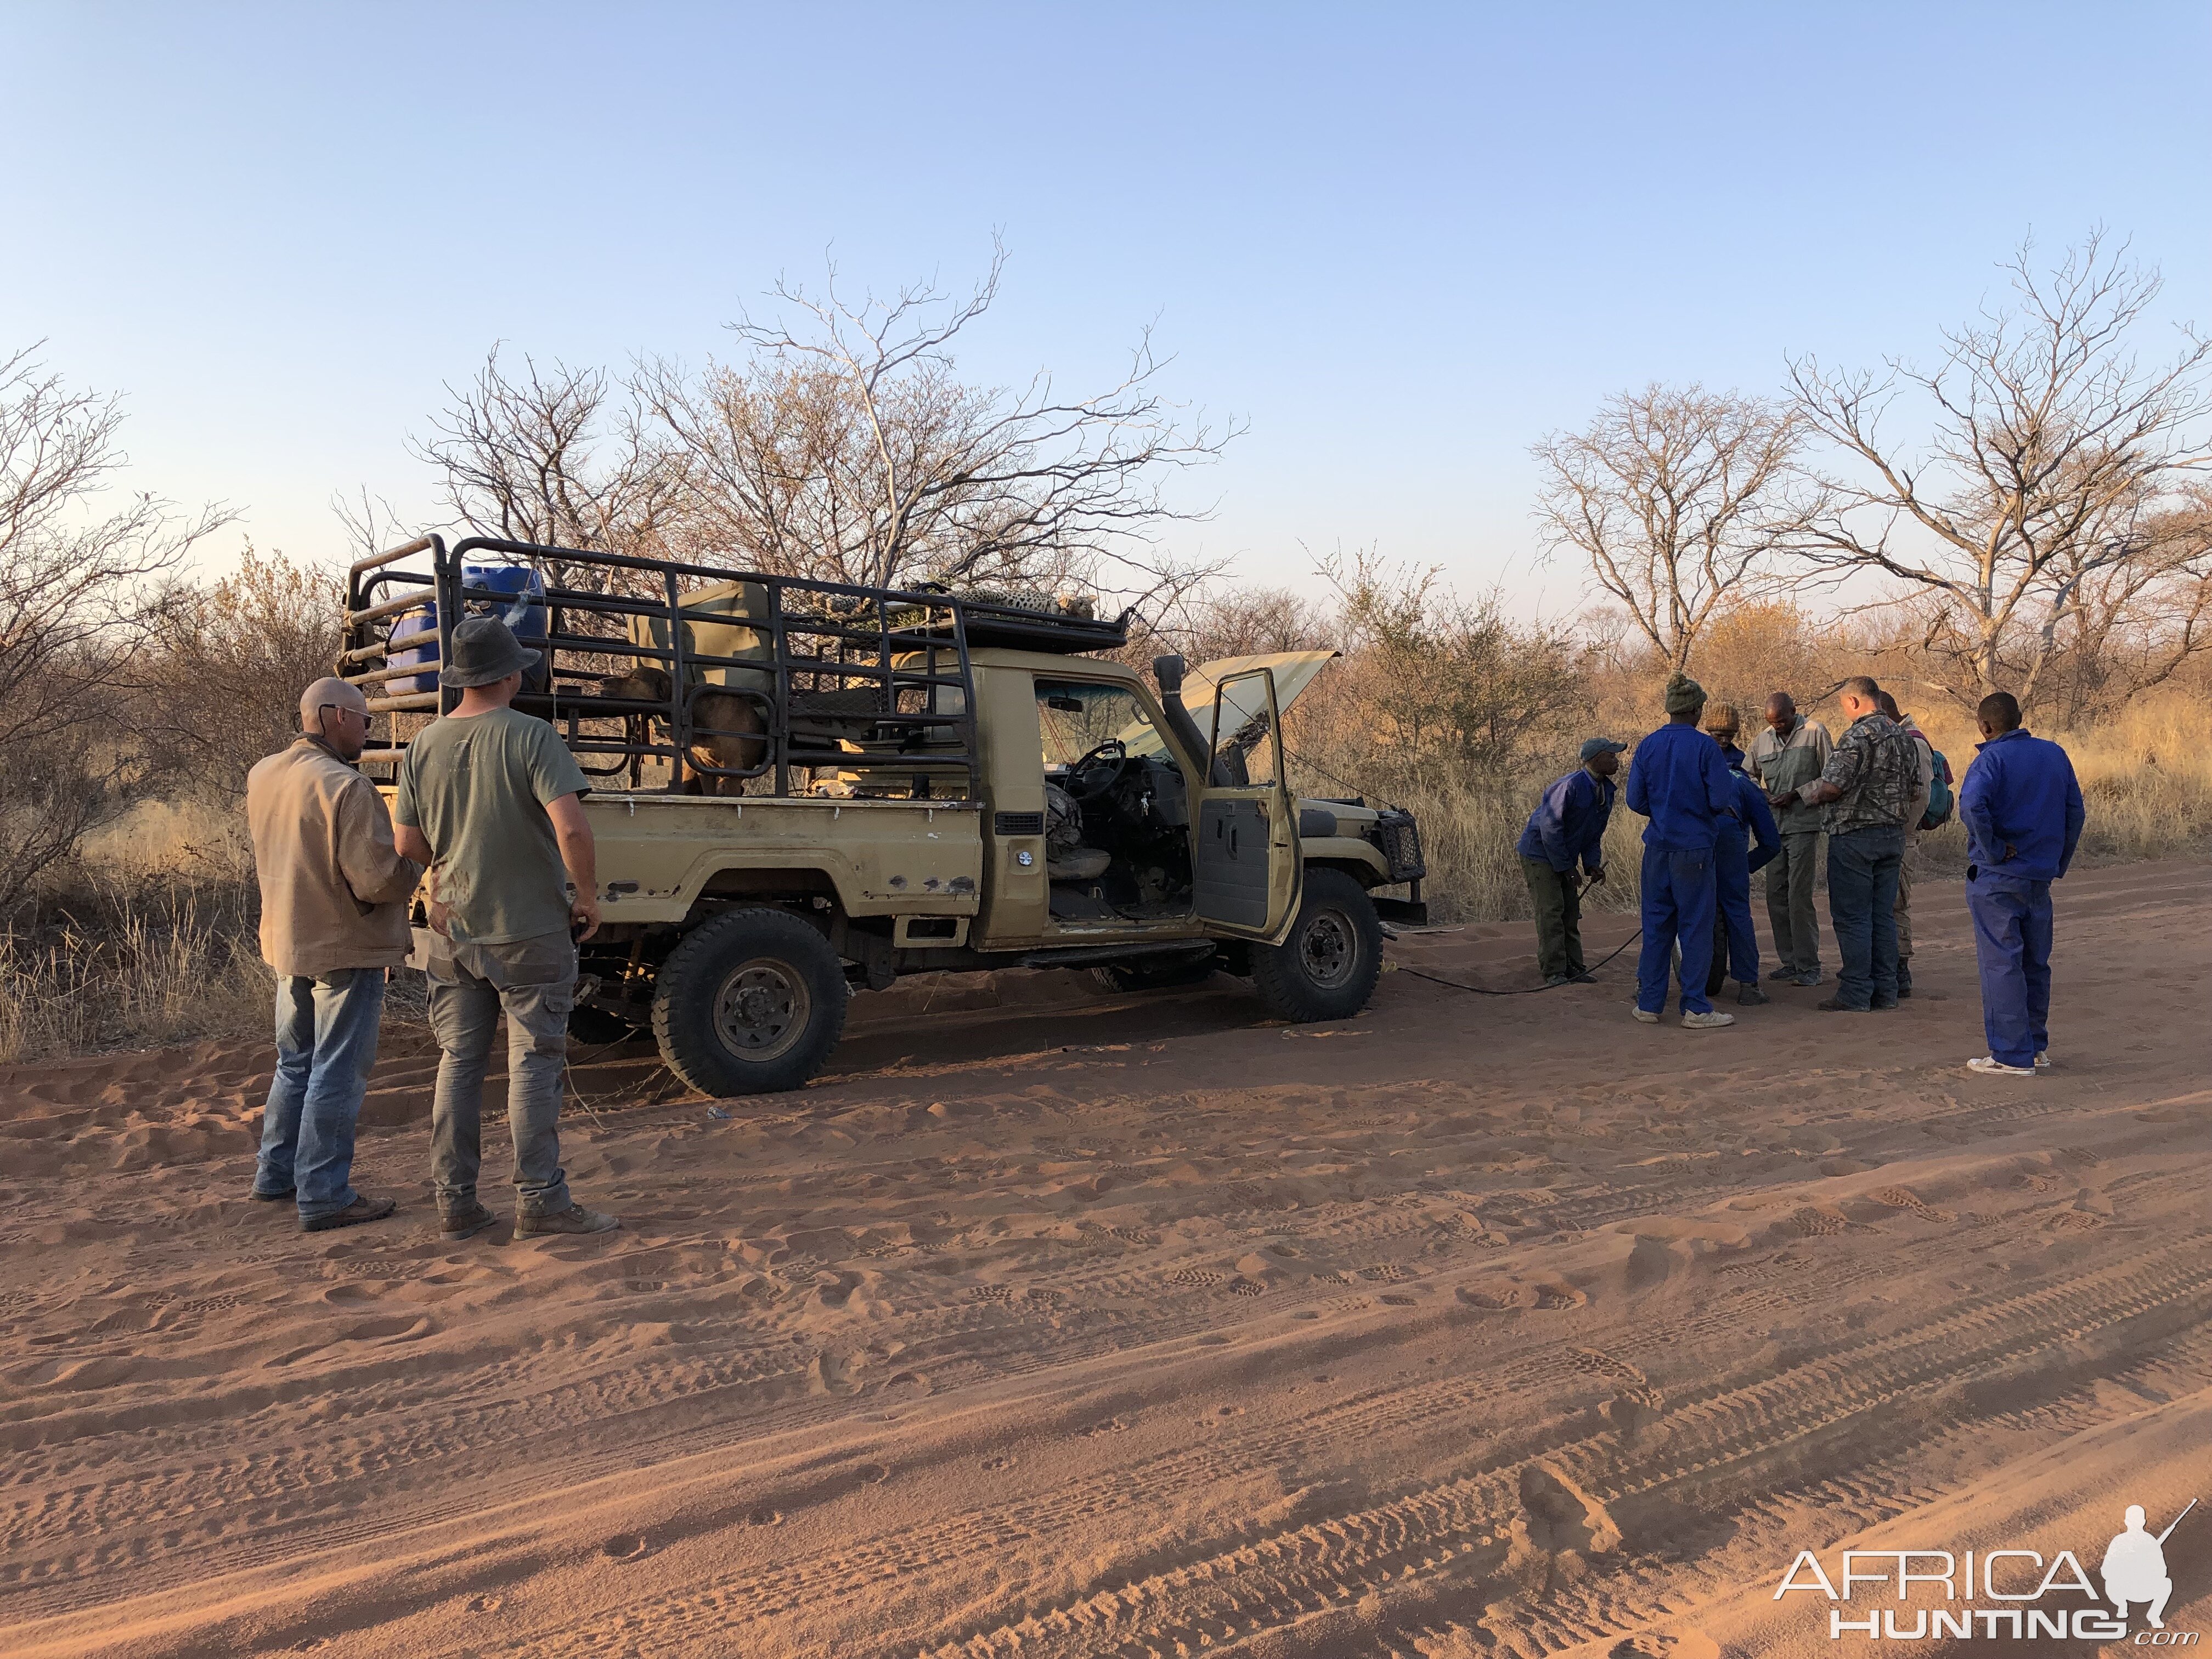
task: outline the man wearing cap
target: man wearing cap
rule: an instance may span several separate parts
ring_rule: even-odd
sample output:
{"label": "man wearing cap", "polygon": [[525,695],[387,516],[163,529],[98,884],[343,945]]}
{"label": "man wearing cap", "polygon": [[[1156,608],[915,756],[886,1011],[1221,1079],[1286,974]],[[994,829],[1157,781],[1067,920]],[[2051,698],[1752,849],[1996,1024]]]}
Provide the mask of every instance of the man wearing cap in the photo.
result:
{"label": "man wearing cap", "polygon": [[1579,768],[1547,787],[1516,846],[1531,896],[1538,934],[1539,965],[1547,986],[1589,980],[1579,935],[1579,866],[1589,884],[1604,881],[1602,842],[1615,796],[1620,754],[1627,745],[1605,738],[1590,738],[1581,746]]}
{"label": "man wearing cap", "polygon": [[1717,994],[1730,975],[1739,981],[1738,1003],[1753,1006],[1769,1000],[1759,986],[1759,955],[1750,902],[1750,876],[1771,860],[1779,850],[1779,836],[1763,791],[1745,772],[1745,752],[1737,745],[1740,721],[1733,705],[1719,704],[1707,708],[1704,727],[1721,748],[1735,793],[1735,816],[1719,820],[1715,845],[1716,902],[1711,962],[1705,988],[1709,997]]}
{"label": "man wearing cap", "polygon": [[349,1183],[356,1126],[377,1047],[387,969],[405,960],[410,939],[405,903],[422,875],[422,866],[398,853],[389,817],[377,788],[355,768],[368,737],[370,719],[362,693],[343,680],[326,677],[309,685],[300,703],[301,738],[253,766],[247,780],[246,809],[261,900],[259,935],[263,956],[275,971],[276,1065],[266,1103],[253,1198],[270,1202],[295,1200],[302,1231],[321,1231],[382,1218],[394,1211],[394,1200],[360,1195]]}
{"label": "man wearing cap", "polygon": [[462,690],[459,703],[410,741],[400,769],[395,811],[400,850],[428,864],[433,939],[426,967],[432,1024],[441,1050],[433,1111],[433,1174],[445,1237],[465,1239],[497,1219],[477,1197],[483,1089],[496,1024],[503,1011],[508,1024],[507,1111],[515,1157],[516,1237],[601,1232],[618,1225],[616,1217],[585,1209],[571,1197],[561,1164],[557,1130],[577,965],[575,943],[598,930],[594,838],[580,805],[587,781],[550,724],[510,708],[539,653],[524,648],[498,617],[471,617],[455,625],[441,684]]}
{"label": "man wearing cap", "polygon": [[1808,987],[1820,983],[1819,932],[1814,890],[1821,836],[1821,809],[1791,799],[1797,789],[1819,777],[1833,747],[1830,734],[1822,723],[1799,714],[1789,692],[1775,691],[1765,705],[1765,723],[1749,750],[1747,769],[1759,779],[1777,816],[1780,851],[1766,866],[1766,902],[1778,963],[1769,977]]}
{"label": "man wearing cap", "polygon": [[1636,750],[1624,796],[1631,810],[1648,817],[1642,866],[1642,934],[1635,1018],[1644,1023],[1657,1023],[1665,1007],[1674,947],[1680,943],[1681,1024],[1687,1029],[1712,1029],[1733,1024],[1733,1015],[1714,1010],[1705,988],[1711,956],[1715,900],[1714,848],[1720,820],[1735,811],[1735,788],[1718,745],[1696,726],[1706,697],[1698,684],[1678,671],[1667,682],[1663,699],[1669,722],[1644,738]]}

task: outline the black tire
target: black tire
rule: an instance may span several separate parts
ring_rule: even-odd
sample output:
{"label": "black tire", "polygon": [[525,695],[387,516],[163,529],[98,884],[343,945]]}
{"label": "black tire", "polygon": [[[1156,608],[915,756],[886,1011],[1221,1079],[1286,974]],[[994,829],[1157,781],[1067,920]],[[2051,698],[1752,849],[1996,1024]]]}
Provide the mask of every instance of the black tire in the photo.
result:
{"label": "black tire", "polygon": [[849,995],[842,966],[821,933],[805,921],[782,910],[762,908],[726,912],[689,932],[659,969],[653,1003],[653,1030],[664,1062],[686,1085],[713,1097],[726,1097],[787,1091],[802,1086],[824,1063],[841,1036]]}
{"label": "black tire", "polygon": [[1092,979],[1102,990],[1116,994],[1194,986],[1211,978],[1221,965],[1215,956],[1195,957],[1175,957],[1151,963],[1142,959],[1128,963],[1102,966],[1090,970]]}
{"label": "black tire", "polygon": [[1381,975],[1382,937],[1381,923],[1368,894],[1353,878],[1337,869],[1308,868],[1298,915],[1288,938],[1279,946],[1254,945],[1251,951],[1252,981],[1265,1005],[1274,1016],[1298,1024],[1351,1017],[1365,1006]]}

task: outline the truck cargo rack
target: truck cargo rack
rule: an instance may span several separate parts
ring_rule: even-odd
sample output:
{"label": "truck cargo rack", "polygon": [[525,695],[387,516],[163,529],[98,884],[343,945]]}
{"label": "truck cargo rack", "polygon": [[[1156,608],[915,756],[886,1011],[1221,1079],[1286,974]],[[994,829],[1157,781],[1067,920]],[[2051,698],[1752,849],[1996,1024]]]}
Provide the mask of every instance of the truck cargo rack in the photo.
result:
{"label": "truck cargo rack", "polygon": [[[1109,622],[931,589],[897,590],[477,536],[453,544],[431,534],[354,562],[349,569],[339,673],[368,696],[373,734],[361,764],[395,774],[412,734],[458,702],[460,692],[436,683],[457,622],[474,611],[523,612],[522,643],[545,655],[513,706],[551,721],[588,775],[669,793],[743,793],[752,780],[769,779],[775,796],[793,793],[793,774],[835,769],[860,780],[855,792],[975,801],[981,796],[970,650],[983,645],[1068,653],[1113,649],[1127,641],[1128,614]],[[477,556],[530,568],[536,579],[521,595],[468,580],[465,568]],[[696,647],[694,636],[717,631],[756,641],[736,656]],[[742,609],[715,609],[702,588],[742,594]]]}

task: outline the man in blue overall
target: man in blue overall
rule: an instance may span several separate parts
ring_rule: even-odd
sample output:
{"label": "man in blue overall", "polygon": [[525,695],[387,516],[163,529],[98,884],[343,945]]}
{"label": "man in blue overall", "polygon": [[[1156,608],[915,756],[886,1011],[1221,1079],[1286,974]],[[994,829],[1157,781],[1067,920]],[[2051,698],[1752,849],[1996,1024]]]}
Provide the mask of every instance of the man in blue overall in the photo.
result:
{"label": "man in blue overall", "polygon": [[1739,981],[1738,1004],[1754,1006],[1770,1000],[1759,987],[1759,961],[1751,908],[1750,877],[1779,854],[1782,842],[1763,787],[1748,775],[1744,751],[1736,745],[1741,725],[1733,706],[1714,705],[1705,716],[1705,729],[1719,745],[1735,785],[1735,817],[1720,820],[1715,847],[1717,902],[1713,931],[1712,959],[1705,987],[1709,998],[1718,994],[1729,976]]}
{"label": "man in blue overall", "polygon": [[1613,781],[1625,744],[1602,738],[1590,738],[1581,746],[1579,768],[1548,785],[1528,821],[1516,848],[1531,896],[1538,939],[1540,968],[1548,986],[1589,981],[1579,935],[1579,866],[1591,885],[1604,881],[1602,843],[1617,789]]}
{"label": "man in blue overall", "polygon": [[2031,1078],[2048,1064],[2049,960],[2053,933],[2050,883],[2066,875],[2086,821],[2083,799],[2069,759],[2061,746],[2021,729],[2017,699],[2000,691],[1982,699],[1976,714],[1983,739],[1960,790],[1960,810],[1970,837],[1966,896],[1974,929],[1989,1054],[1969,1060],[1971,1070],[1987,1074]]}
{"label": "man in blue overall", "polygon": [[1697,682],[1677,672],[1667,683],[1664,696],[1668,722],[1638,744],[1624,797],[1630,809],[1648,818],[1642,866],[1642,937],[1635,1018],[1644,1023],[1657,1023],[1665,1006],[1673,949],[1680,942],[1681,1025],[1692,1030],[1732,1025],[1734,1016],[1714,1010],[1705,988],[1712,951],[1716,897],[1714,850],[1719,821],[1735,811],[1735,786],[1717,744],[1696,726],[1706,697]]}

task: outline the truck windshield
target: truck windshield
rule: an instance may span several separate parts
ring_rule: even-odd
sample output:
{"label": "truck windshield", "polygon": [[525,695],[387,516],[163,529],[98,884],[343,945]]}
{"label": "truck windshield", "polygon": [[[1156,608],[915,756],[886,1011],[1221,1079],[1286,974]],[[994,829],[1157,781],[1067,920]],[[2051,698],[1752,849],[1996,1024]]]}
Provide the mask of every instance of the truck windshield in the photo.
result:
{"label": "truck windshield", "polygon": [[1039,679],[1036,685],[1043,762],[1047,769],[1064,769],[1108,739],[1121,738],[1133,755],[1158,754],[1164,751],[1156,730],[1142,703],[1125,687],[1094,683]]}

